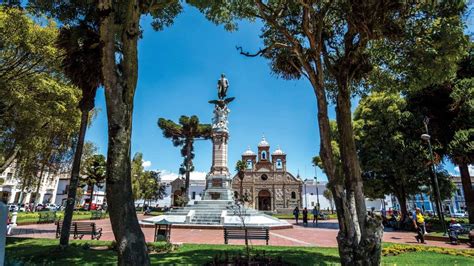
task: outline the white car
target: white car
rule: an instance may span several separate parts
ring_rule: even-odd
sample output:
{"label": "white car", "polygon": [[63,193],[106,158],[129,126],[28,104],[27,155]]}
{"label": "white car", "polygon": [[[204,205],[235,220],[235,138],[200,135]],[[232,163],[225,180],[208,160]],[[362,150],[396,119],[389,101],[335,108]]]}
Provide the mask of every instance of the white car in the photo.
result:
{"label": "white car", "polygon": [[7,205],[9,212],[17,212],[19,210],[18,205],[14,204],[9,204]]}
{"label": "white car", "polygon": [[463,218],[467,217],[465,213],[463,212],[455,212],[451,213],[451,216],[457,218]]}
{"label": "white car", "polygon": [[58,210],[60,206],[57,205],[52,203],[49,203],[47,204],[43,207],[49,210],[54,211]]}

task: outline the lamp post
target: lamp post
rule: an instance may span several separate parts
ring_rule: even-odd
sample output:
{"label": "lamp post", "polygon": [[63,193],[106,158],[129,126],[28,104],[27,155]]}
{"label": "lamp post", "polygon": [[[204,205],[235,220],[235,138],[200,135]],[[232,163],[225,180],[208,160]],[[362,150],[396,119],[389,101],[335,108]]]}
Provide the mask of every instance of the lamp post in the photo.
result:
{"label": "lamp post", "polygon": [[440,190],[439,192],[438,180],[436,172],[434,158],[430,139],[431,139],[428,128],[429,118],[426,117],[423,122],[424,124],[426,133],[421,135],[421,139],[427,141],[429,149],[430,158],[432,165],[431,169],[433,173],[433,186],[435,191],[436,203],[437,211],[439,216],[438,216],[443,229],[444,234],[446,234],[446,226],[443,212],[441,208],[442,204],[441,203]]}
{"label": "lamp post", "polygon": [[316,185],[317,202],[317,207],[318,211],[320,209],[319,196],[318,182],[317,179],[317,165],[314,165],[315,169],[315,178],[314,176]]}
{"label": "lamp post", "polygon": [[306,185],[307,179],[305,179],[304,182],[304,197],[305,201],[304,199],[305,203],[304,201],[305,208],[307,208],[307,200]]}

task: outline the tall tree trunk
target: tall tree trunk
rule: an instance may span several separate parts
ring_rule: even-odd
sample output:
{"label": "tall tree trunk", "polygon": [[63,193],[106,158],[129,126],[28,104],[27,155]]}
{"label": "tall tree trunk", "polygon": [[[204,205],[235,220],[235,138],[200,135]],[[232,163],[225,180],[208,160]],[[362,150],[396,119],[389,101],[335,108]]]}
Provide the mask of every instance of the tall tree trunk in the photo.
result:
{"label": "tall tree trunk", "polygon": [[189,201],[189,189],[190,181],[191,161],[191,155],[192,141],[186,141],[186,164],[185,183],[184,192],[186,201],[186,205]]}
{"label": "tall tree trunk", "polygon": [[62,225],[62,229],[60,239],[60,247],[66,247],[69,243],[70,231],[74,209],[76,202],[76,197],[79,180],[80,169],[81,165],[81,161],[83,149],[87,127],[89,115],[89,110],[82,110],[81,117],[81,122],[78,137],[77,143],[72,164],[71,175],[67,196],[64,217]]}
{"label": "tall tree trunk", "polygon": [[7,159],[5,161],[0,167],[0,173],[3,173],[11,164],[15,159],[20,149],[20,147],[16,145],[12,152],[8,155],[7,154]]}
{"label": "tall tree trunk", "polygon": [[92,210],[92,206],[94,193],[94,184],[91,184],[89,185],[90,189],[90,203],[88,209],[90,211]]}
{"label": "tall tree trunk", "polygon": [[36,210],[36,205],[40,204],[39,203],[39,193],[42,183],[43,179],[44,169],[46,164],[43,162],[41,166],[40,174],[39,175],[38,179],[38,183],[36,187],[35,193],[35,197],[34,201],[35,205],[35,212]]}
{"label": "tall tree trunk", "polygon": [[338,236],[339,252],[342,265],[379,265],[381,256],[381,240],[383,233],[383,228],[380,218],[367,215],[365,201],[365,197],[363,191],[363,183],[355,143],[352,122],[349,82],[347,77],[341,76],[338,80],[338,88],[336,112],[337,118],[338,131],[340,139],[340,148],[342,167],[344,173],[345,193],[345,202],[341,202],[346,210],[340,214],[345,215],[346,227],[340,230]]}
{"label": "tall tree trunk", "polygon": [[461,179],[464,195],[465,200],[468,213],[469,221],[470,224],[474,224],[474,192],[472,188],[472,184],[468,166],[467,162],[462,164],[459,164],[460,173],[461,175]]}
{"label": "tall tree trunk", "polygon": [[[101,14],[100,29],[100,37],[102,45],[102,68],[106,99],[108,122],[108,132],[107,177],[106,181],[107,201],[112,228],[118,248],[118,265],[150,265],[146,242],[137,219],[132,192],[131,177],[131,140],[133,101],[138,75],[137,41],[140,33],[139,26],[140,15],[139,4],[137,0],[133,0],[126,2],[114,2],[116,6],[112,6],[112,0],[98,0],[98,8]],[[116,43],[119,39],[121,43],[121,51],[116,50]],[[120,52],[122,56],[119,63],[115,63]],[[119,24],[115,24],[116,16],[120,17]]]}

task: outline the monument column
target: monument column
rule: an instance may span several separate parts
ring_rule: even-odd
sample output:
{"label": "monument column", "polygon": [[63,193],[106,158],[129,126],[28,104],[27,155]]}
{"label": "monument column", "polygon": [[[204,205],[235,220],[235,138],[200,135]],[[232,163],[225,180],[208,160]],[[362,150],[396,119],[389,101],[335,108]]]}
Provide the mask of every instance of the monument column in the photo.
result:
{"label": "monument column", "polygon": [[228,141],[229,137],[228,122],[228,115],[231,111],[227,106],[230,102],[234,100],[234,97],[227,98],[226,96],[229,83],[224,74],[222,74],[218,82],[218,99],[216,100],[209,101],[209,103],[214,104],[214,115],[212,121],[212,130],[211,137],[213,145],[212,160],[212,165],[210,171],[206,177],[206,189],[204,193],[204,200],[222,200],[229,201],[233,200],[233,193],[231,183],[232,181],[228,167]]}

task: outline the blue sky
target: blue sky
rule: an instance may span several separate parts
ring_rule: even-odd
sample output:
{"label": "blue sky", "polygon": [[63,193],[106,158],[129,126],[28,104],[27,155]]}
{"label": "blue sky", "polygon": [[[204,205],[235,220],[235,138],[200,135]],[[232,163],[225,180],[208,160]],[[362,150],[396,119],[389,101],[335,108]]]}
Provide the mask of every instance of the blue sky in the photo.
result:
{"label": "blue sky", "polygon": [[[230,83],[228,94],[237,98],[230,104],[229,127],[230,131],[229,150],[229,167],[233,170],[235,163],[248,146],[255,151],[263,133],[274,151],[278,144],[287,155],[287,169],[295,175],[299,172],[303,179],[314,177],[314,169],[311,163],[312,157],[319,152],[319,133],[317,125],[315,96],[308,81],[304,79],[297,81],[288,81],[278,78],[271,73],[267,60],[260,58],[247,58],[239,54],[235,47],[241,46],[250,51],[256,51],[261,45],[259,24],[241,23],[238,31],[231,33],[209,22],[196,9],[186,8],[184,12],[176,19],[174,25],[160,32],[156,32],[150,27],[150,18],[143,18],[142,25],[144,31],[143,38],[139,42],[139,77],[135,101],[132,138],[132,155],[136,152],[143,152],[145,160],[152,162],[149,168],[177,172],[182,161],[179,149],[173,146],[170,140],[164,138],[161,131],[157,126],[157,119],[162,117],[176,121],[182,115],[197,115],[203,123],[211,123],[213,106],[206,101],[216,98],[216,83],[221,73],[225,73]],[[101,88],[97,93],[96,106],[100,111],[88,131],[86,138],[98,145],[100,153],[107,153],[107,125],[104,92]],[[212,152],[211,141],[196,141],[195,150],[196,156],[194,163],[196,171],[206,172],[210,169]],[[335,118],[334,107],[330,106],[330,118]],[[325,180],[324,174],[318,168],[318,176]],[[452,165],[447,168],[452,172]]]}

